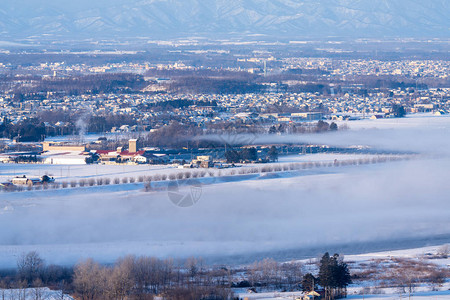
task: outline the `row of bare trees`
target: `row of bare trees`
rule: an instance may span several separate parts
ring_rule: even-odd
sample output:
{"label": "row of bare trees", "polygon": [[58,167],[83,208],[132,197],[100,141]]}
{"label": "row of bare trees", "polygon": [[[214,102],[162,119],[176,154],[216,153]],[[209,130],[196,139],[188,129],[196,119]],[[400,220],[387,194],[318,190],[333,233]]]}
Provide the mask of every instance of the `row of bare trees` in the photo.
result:
{"label": "row of bare trees", "polygon": [[168,174],[142,175],[137,177],[107,178],[100,177],[59,182],[52,182],[34,186],[12,186],[2,189],[5,191],[19,191],[47,189],[53,189],[100,186],[113,184],[144,183],[146,190],[151,190],[151,182],[156,181],[169,181],[190,179],[208,177],[215,177],[264,173],[279,172],[295,171],[315,168],[328,167],[334,167],[383,163],[411,159],[411,156],[378,156],[376,157],[371,157],[347,160],[323,161],[276,164],[269,164],[262,166],[258,166],[237,168],[225,169],[217,171],[210,169],[189,169]]}
{"label": "row of bare trees", "polygon": [[220,285],[215,282],[201,279],[207,277],[205,269],[198,266],[198,261],[194,259],[186,261],[186,266],[176,266],[172,260],[161,260],[156,258],[141,256],[143,257],[127,256],[118,260],[113,266],[103,266],[90,259],[75,265],[73,284],[74,292],[77,297],[84,300],[103,299],[152,299],[157,294],[167,300],[176,299],[232,299],[233,292],[225,285]]}

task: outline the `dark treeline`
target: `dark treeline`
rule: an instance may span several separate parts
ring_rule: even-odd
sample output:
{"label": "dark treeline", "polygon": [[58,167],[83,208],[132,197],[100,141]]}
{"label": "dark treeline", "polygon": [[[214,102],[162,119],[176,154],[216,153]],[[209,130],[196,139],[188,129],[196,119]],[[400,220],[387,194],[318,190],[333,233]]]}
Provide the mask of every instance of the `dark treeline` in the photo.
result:
{"label": "dark treeline", "polygon": [[246,148],[239,150],[229,150],[225,153],[225,157],[228,163],[234,163],[247,161],[251,162],[252,161],[256,161],[258,158],[257,152],[256,148],[252,147],[248,148]]}
{"label": "dark treeline", "polygon": [[170,111],[175,108],[185,108],[191,106],[212,106],[217,107],[217,102],[215,101],[197,101],[185,99],[175,99],[177,100],[162,101],[146,105],[147,108],[150,108],[154,110],[159,110]]}
{"label": "dark treeline", "polygon": [[146,76],[165,77],[172,78],[172,82],[168,84],[168,91],[178,93],[218,94],[233,94],[256,93],[265,91],[265,87],[257,83],[259,76],[257,75],[246,72],[231,71],[216,69],[174,70],[160,70],[154,69],[147,71]]}
{"label": "dark treeline", "polygon": [[195,124],[184,124],[177,122],[173,122],[167,126],[162,127],[143,138],[145,144],[161,147],[180,148],[185,147],[189,148],[194,147],[198,148],[217,147],[222,147],[226,144],[230,146],[242,146],[247,144],[249,139],[245,136],[256,136],[260,134],[290,134],[313,133],[318,133],[338,130],[337,124],[333,122],[330,123],[320,120],[314,124],[307,123],[271,125],[260,122],[250,122],[246,123],[241,121],[233,122],[206,123],[203,127],[199,127]]}
{"label": "dark treeline", "polygon": [[275,134],[280,133],[285,134],[318,133],[330,131],[337,131],[338,127],[336,123],[332,122],[330,123],[320,120],[313,124],[284,124],[274,125],[269,128],[268,133],[271,134]]}
{"label": "dark treeline", "polygon": [[239,149],[230,149],[225,152],[224,156],[228,163],[251,162],[255,162],[259,160],[266,162],[273,162],[278,160],[279,153],[276,147],[272,146],[267,152],[264,157],[259,158],[257,150],[255,147],[247,147]]}
{"label": "dark treeline", "polygon": [[127,90],[129,91],[138,90],[144,88],[146,84],[142,76],[134,74],[121,73],[121,74],[88,75],[84,76],[59,79],[60,78],[43,80],[40,84],[41,91],[64,91],[69,94],[81,94],[87,92],[94,94],[103,93],[110,93]]}
{"label": "dark treeline", "polygon": [[257,93],[265,91],[265,87],[249,80],[236,78],[226,79],[228,78],[214,78],[192,77],[183,77],[169,84],[168,88],[170,92],[181,93],[213,94],[234,94]]}
{"label": "dark treeline", "polygon": [[61,78],[59,77],[50,77],[46,78],[33,76],[17,77],[1,77],[1,86],[7,87],[6,82],[11,82],[10,85],[14,85],[14,82],[32,81],[32,85],[26,85],[20,84],[13,87],[14,93],[19,95],[23,99],[35,99],[44,93],[51,92],[59,92],[68,95],[97,94],[101,93],[136,92],[142,90],[147,84],[141,75],[122,73],[112,73],[108,74],[84,75]]}
{"label": "dark treeline", "polygon": [[161,147],[178,148],[185,147],[190,148],[192,147],[201,148],[221,146],[222,147],[226,144],[230,146],[242,146],[247,144],[249,139],[244,137],[247,135],[254,136],[261,134],[273,134],[282,133],[286,134],[303,133],[318,133],[338,130],[338,126],[333,122],[330,124],[321,120],[312,125],[307,123],[303,124],[286,124],[272,125],[261,122],[254,121],[245,123],[244,121],[208,123],[201,127],[195,124],[185,124],[177,122],[172,122],[168,125],[148,134],[143,140],[145,144]]}
{"label": "dark treeline", "polygon": [[115,115],[92,116],[89,117],[85,120],[87,132],[100,133],[108,132],[114,127],[118,127],[122,125],[128,125],[130,126],[137,125],[136,119],[132,116],[125,114],[113,114]]}
{"label": "dark treeline", "polygon": [[325,84],[317,84],[312,83],[308,84],[294,85],[286,87],[286,91],[288,92],[295,93],[315,93],[326,94],[330,94],[330,90],[329,85]]}
{"label": "dark treeline", "polygon": [[[236,136],[242,134],[268,134],[282,133],[286,134],[307,133],[316,133],[339,130],[334,121],[330,124],[321,120],[312,125],[307,123],[270,125],[259,121],[245,122],[241,121],[230,122],[226,121],[213,123],[206,123],[200,127],[194,123],[183,123],[168,119],[168,124],[159,128],[155,131],[149,133],[141,139],[149,146],[182,148],[186,147],[208,147],[215,144],[202,138],[208,135],[229,136]],[[37,118],[29,119],[14,124],[5,119],[0,125],[0,137],[12,139],[16,138],[21,142],[41,141],[46,137],[53,136],[92,133],[102,133],[111,131],[113,127],[117,128],[123,125],[138,126],[137,120],[128,114],[117,114],[96,116],[86,115],[81,112],[74,114],[61,110],[41,112]],[[185,102],[181,100],[175,103],[168,103],[166,107],[171,107],[171,105],[184,107]],[[404,107],[396,106],[396,112],[400,117],[404,111]],[[230,145],[235,145],[234,141],[229,141]],[[55,126],[55,122],[60,122],[59,126]],[[140,126],[139,131],[146,128]]]}
{"label": "dark treeline", "polygon": [[[34,142],[41,141],[47,136],[55,136],[91,133],[101,133],[109,131],[114,127],[118,127],[124,125],[132,126],[137,124],[136,119],[129,115],[125,114],[118,114],[99,116],[85,116],[81,113],[75,114],[70,114],[61,110],[59,111],[47,111],[43,112],[36,118],[24,120],[14,124],[5,119],[0,125],[0,137],[12,139],[17,138],[17,141],[26,142]],[[54,125],[56,122],[65,122],[59,126]],[[46,121],[51,125],[45,125]]]}
{"label": "dark treeline", "polygon": [[142,138],[142,143],[148,145],[166,148],[202,148],[216,146],[219,144],[209,141],[200,139],[198,138],[204,136],[205,132],[204,130],[193,123],[191,124],[184,124],[177,122],[173,122],[167,126],[162,127],[155,131],[150,133]]}
{"label": "dark treeline", "polygon": [[[200,93],[233,94],[270,92],[274,90],[274,87],[276,92],[307,93],[331,94],[330,83],[334,83],[333,92],[337,95],[348,92],[349,85],[361,85],[364,89],[369,90],[378,89],[382,90],[415,88],[420,89],[427,89],[429,84],[433,84],[433,82],[427,83],[404,77],[384,76],[356,76],[349,78],[344,83],[339,77],[332,80],[325,81],[321,78],[327,72],[319,69],[315,70],[303,70],[299,69],[277,74],[273,74],[266,77],[259,75],[244,76],[239,73],[231,73],[226,77],[220,77],[197,75],[194,71],[192,76],[178,77],[172,78],[173,80],[168,86],[169,92]],[[286,85],[281,83],[288,80],[295,81],[302,81],[302,84],[296,84]],[[266,85],[267,82],[274,83],[278,83],[275,87]],[[352,93],[360,94],[359,88],[355,88]]]}
{"label": "dark treeline", "polygon": [[18,138],[18,141],[25,142],[42,141],[45,137],[46,133],[46,129],[44,124],[40,120],[36,119],[31,119],[24,121],[22,121],[16,124],[9,123],[7,119],[2,123],[0,125],[0,137],[9,138],[9,139]]}
{"label": "dark treeline", "polygon": [[293,68],[285,71],[286,74],[290,74],[309,75],[321,75],[330,74],[330,72],[329,71],[318,68],[316,69],[305,69],[297,68]]}

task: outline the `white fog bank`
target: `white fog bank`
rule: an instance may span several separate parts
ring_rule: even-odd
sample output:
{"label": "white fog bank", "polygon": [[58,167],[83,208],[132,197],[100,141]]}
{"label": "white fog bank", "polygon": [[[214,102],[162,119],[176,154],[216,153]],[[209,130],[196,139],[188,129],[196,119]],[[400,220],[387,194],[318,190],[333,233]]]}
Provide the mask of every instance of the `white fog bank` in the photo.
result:
{"label": "white fog bank", "polygon": [[[436,122],[421,129],[416,127],[395,129],[352,129],[335,134],[311,136],[317,140],[359,144],[372,143],[381,148],[387,146],[427,154],[428,149],[442,155],[437,158],[431,159],[421,157],[415,160],[325,169],[302,176],[232,182],[202,186],[200,201],[192,207],[182,208],[173,205],[165,191],[145,192],[138,186],[123,190],[112,185],[101,189],[79,188],[55,192],[50,190],[16,193],[0,193],[0,266],[15,267],[15,258],[23,252],[37,250],[49,263],[72,264],[83,258],[92,257],[103,262],[111,262],[120,255],[141,254],[165,257],[250,255],[254,253],[327,246],[332,252],[333,245],[360,244],[403,239],[421,239],[437,236],[450,236],[450,188],[449,179],[450,161],[448,153],[450,118],[435,118]],[[182,193],[190,192],[187,187]]]}

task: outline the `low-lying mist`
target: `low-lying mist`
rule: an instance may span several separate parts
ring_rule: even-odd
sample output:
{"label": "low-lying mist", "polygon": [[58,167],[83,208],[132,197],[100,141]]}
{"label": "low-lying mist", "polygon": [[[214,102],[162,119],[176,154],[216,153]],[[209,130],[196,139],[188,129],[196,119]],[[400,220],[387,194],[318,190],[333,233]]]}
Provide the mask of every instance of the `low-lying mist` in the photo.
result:
{"label": "low-lying mist", "polygon": [[[1,194],[0,235],[0,265],[15,265],[14,257],[23,251],[36,250],[49,262],[74,263],[81,258],[91,256],[102,262],[110,262],[119,256],[127,254],[141,254],[167,257],[248,255],[255,253],[323,246],[332,249],[334,245],[368,243],[401,239],[418,239],[450,234],[450,211],[448,173],[450,168],[449,143],[450,118],[428,118],[429,123],[419,127],[364,129],[352,129],[332,134],[301,136],[258,136],[258,142],[307,142],[338,145],[370,145],[376,148],[416,152],[420,154],[434,154],[433,158],[419,156],[413,160],[380,164],[318,169],[314,175],[226,183],[203,186],[201,198],[196,205],[186,208],[175,207],[165,191],[144,192],[138,188],[127,191],[95,190],[81,193],[76,189],[55,193],[51,191],[24,192],[19,194]],[[183,188],[179,193],[190,193],[189,188]]]}

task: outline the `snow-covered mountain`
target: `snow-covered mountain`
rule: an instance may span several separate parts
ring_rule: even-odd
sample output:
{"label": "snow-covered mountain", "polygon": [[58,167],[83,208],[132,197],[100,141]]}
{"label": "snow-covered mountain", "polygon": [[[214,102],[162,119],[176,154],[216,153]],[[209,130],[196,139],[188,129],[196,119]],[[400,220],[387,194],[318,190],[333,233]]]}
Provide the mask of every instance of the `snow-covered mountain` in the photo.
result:
{"label": "snow-covered mountain", "polygon": [[165,36],[170,37],[197,34],[208,36],[216,34],[245,33],[280,35],[295,37],[305,36],[310,37],[340,36],[349,37],[361,36],[374,37],[394,36],[407,37],[450,37],[450,0],[280,0],[38,0],[2,0],[0,6],[0,37],[19,38],[36,35],[51,34],[75,38],[80,37],[106,37]]}

